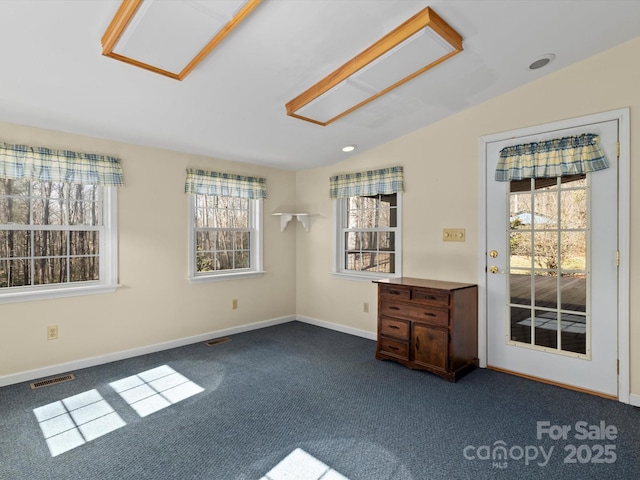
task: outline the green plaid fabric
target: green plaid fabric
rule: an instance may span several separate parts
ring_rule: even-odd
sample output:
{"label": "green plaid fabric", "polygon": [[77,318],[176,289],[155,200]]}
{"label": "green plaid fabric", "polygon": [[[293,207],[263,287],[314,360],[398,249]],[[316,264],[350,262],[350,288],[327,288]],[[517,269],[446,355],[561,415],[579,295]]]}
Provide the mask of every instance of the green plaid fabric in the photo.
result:
{"label": "green plaid fabric", "polygon": [[193,169],[187,169],[187,175],[185,185],[185,193],[194,194],[214,195],[255,199],[262,199],[266,198],[266,178],[242,176],[233,174],[215,172]]}
{"label": "green plaid fabric", "polygon": [[345,198],[356,196],[369,196],[381,194],[390,194],[404,191],[403,178],[403,166],[396,166],[388,168],[355,173],[338,175],[330,177],[330,199]]}
{"label": "green plaid fabric", "polygon": [[37,181],[63,182],[73,184],[118,186],[124,184],[122,167],[118,158],[94,154],[79,153],[62,150],[53,150],[42,147],[33,147],[22,145],[11,145],[0,142],[0,178],[13,179],[26,178]]}
{"label": "green plaid fabric", "polygon": [[583,134],[579,136],[574,136],[532,143],[510,146],[501,150],[495,174],[495,181],[504,181],[519,180],[527,178],[551,178],[563,176],[588,173],[608,168],[609,166],[604,154],[598,143],[600,138],[594,134]]}

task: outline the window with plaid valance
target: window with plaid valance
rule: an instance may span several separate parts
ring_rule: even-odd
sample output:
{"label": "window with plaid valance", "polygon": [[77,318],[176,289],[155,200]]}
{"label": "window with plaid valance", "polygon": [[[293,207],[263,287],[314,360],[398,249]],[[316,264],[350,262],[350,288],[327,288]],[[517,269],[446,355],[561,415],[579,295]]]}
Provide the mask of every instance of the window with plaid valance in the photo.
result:
{"label": "window with plaid valance", "polygon": [[262,199],[266,198],[266,178],[244,176],[225,173],[213,172],[195,169],[187,169],[187,175],[185,185],[185,193],[194,194],[213,195],[254,199]]}
{"label": "window with plaid valance", "polygon": [[335,227],[334,274],[348,278],[369,279],[385,278],[401,276],[402,264],[401,228],[402,208],[401,196],[404,189],[402,165],[387,168],[330,176],[330,197],[334,202]]}
{"label": "window with plaid valance", "polygon": [[24,145],[13,145],[0,143],[0,178],[11,179],[29,179],[35,181],[60,182],[72,184],[111,186],[119,186],[124,184],[122,167],[119,159],[114,157],[61,150],[54,150],[42,147],[32,147]]}
{"label": "window with plaid valance", "polygon": [[337,175],[330,177],[330,198],[334,199],[339,198],[345,198],[357,196],[369,196],[382,194],[386,195],[401,192],[403,192],[403,166],[395,166],[387,168],[355,173]]}
{"label": "window with plaid valance", "polygon": [[500,151],[500,155],[495,174],[495,181],[505,181],[520,180],[530,178],[552,178],[573,175],[584,174],[608,168],[608,163],[602,150],[599,145],[599,137],[594,134],[583,134],[578,136],[573,136],[506,147]]}

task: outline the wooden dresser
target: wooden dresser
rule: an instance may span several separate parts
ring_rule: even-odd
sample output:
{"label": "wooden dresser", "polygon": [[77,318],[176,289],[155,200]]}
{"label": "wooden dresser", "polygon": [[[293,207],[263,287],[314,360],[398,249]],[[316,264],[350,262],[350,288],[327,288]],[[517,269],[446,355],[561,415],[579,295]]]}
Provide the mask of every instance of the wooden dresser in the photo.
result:
{"label": "wooden dresser", "polygon": [[410,368],[421,369],[434,373],[453,382],[478,366],[477,350],[478,338],[477,316],[478,304],[478,285],[404,277],[395,279],[376,281],[378,285],[378,329],[376,355],[376,359],[396,361]]}

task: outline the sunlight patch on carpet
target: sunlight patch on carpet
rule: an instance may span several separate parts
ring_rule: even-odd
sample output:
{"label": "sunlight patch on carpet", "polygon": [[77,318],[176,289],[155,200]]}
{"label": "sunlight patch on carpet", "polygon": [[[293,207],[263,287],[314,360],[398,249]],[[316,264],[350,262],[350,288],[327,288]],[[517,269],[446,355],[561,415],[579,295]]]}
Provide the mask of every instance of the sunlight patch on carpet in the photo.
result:
{"label": "sunlight patch on carpet", "polygon": [[204,391],[204,389],[186,377],[177,372],[166,364],[159,367],[110,383],[111,387],[138,413],[139,417],[144,417],[185,399]]}
{"label": "sunlight patch on carpet", "polygon": [[349,480],[349,479],[331,468],[302,449],[297,448],[272,469],[263,477],[259,480]]}
{"label": "sunlight patch on carpet", "polygon": [[98,391],[94,389],[35,409],[33,411],[38,421],[52,456],[56,456],[113,431],[126,425],[122,419],[103,398]]}

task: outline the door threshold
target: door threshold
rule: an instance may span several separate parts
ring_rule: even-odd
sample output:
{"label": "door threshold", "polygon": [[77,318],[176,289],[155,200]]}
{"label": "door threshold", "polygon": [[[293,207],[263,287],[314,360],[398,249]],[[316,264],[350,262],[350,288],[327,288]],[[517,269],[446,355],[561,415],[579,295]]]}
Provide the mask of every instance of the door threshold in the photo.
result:
{"label": "door threshold", "polygon": [[524,374],[517,372],[488,365],[486,368],[498,372],[516,376],[543,383],[567,389],[600,397],[611,400],[619,401],[618,397],[600,392],[577,387],[574,386],[553,381],[542,378]]}

